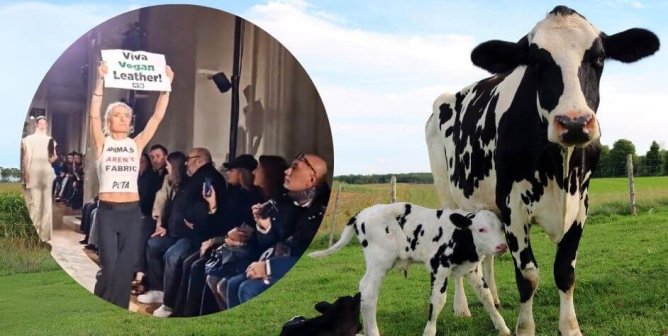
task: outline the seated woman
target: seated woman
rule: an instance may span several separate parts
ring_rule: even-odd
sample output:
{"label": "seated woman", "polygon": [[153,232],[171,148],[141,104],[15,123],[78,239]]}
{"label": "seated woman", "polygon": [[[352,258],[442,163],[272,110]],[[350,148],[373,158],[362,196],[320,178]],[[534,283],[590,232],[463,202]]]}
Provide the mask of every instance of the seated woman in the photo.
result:
{"label": "seated woman", "polygon": [[183,273],[174,316],[194,316],[217,311],[215,302],[209,292],[205,291],[205,263],[211,257],[208,251],[224,243],[236,248],[242,254],[230,270],[217,269],[212,276],[219,277],[225,272],[233,272],[237,269],[243,270],[256,256],[256,240],[254,236],[254,222],[251,210],[252,205],[266,200],[280,193],[282,182],[282,172],[287,165],[283,158],[275,156],[260,156],[259,165],[251,155],[241,155],[233,161],[224,165],[228,170],[226,174],[229,188],[224,198],[226,202],[217,210],[215,190],[209,195],[203,189],[203,196],[208,202],[212,221],[216,221],[213,226],[218,227],[219,232],[215,237],[204,242],[198,253],[192,255],[184,261]]}
{"label": "seated woman", "polygon": [[166,162],[167,175],[164,181],[163,186],[156,196],[155,204],[159,204],[158,209],[154,208],[154,212],[162,210],[157,220],[155,230],[145,244],[146,266],[143,284],[147,292],[138,296],[137,300],[141,303],[162,303],[164,284],[169,283],[171,279],[166,279],[164,274],[175,274],[170,268],[172,264],[168,262],[171,255],[178,255],[180,251],[191,248],[189,238],[191,230],[184,222],[185,210],[183,201],[185,196],[184,189],[188,179],[185,166],[186,156],[181,151],[168,154]]}

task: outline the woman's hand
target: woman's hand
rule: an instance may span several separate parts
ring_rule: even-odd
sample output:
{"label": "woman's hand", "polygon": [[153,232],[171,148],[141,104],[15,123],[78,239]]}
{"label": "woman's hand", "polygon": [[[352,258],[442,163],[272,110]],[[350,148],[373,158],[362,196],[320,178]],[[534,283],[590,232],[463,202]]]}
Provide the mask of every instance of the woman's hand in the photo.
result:
{"label": "woman's hand", "polygon": [[108,69],[105,61],[101,61],[98,67],[98,75],[100,79],[103,79],[106,75],[108,71]]}
{"label": "woman's hand", "polygon": [[203,242],[202,243],[200,249],[200,256],[203,256],[210,247],[211,247],[213,243],[214,242],[210,239]]}
{"label": "woman's hand", "polygon": [[170,83],[173,82],[174,74],[174,73],[169,65],[167,65],[166,68],[166,74],[169,79]]}

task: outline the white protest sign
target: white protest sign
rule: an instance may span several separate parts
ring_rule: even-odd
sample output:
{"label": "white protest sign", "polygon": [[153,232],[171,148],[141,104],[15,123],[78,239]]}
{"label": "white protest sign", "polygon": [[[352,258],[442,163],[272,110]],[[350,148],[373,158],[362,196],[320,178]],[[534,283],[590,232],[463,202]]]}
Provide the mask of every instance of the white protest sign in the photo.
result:
{"label": "white protest sign", "polygon": [[107,74],[104,78],[105,83],[105,87],[135,90],[156,91],[171,91],[171,84],[169,79],[166,75],[166,64],[164,55],[140,51],[135,51],[116,49],[111,50],[101,50],[102,59],[106,62],[107,68]]}

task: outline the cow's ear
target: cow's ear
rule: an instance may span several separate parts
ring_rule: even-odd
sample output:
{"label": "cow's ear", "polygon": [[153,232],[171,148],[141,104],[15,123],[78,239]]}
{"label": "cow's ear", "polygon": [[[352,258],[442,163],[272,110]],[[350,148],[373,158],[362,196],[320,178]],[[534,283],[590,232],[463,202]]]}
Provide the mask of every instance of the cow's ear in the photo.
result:
{"label": "cow's ear", "polygon": [[601,35],[606,57],[623,62],[628,63],[634,62],[651,55],[658,51],[660,44],[658,37],[652,32],[645,29],[637,28],[633,28],[613,35],[608,36],[603,33]]}
{"label": "cow's ear", "polygon": [[452,213],[449,217],[451,222],[458,228],[460,229],[464,229],[470,226],[472,223],[471,219],[465,216],[458,213]]}
{"label": "cow's ear", "polygon": [[488,71],[493,74],[504,73],[509,71],[521,64],[526,64],[528,55],[528,41],[526,36],[516,43],[497,40],[493,40],[485,42],[477,46],[471,53],[471,60],[473,64]]}

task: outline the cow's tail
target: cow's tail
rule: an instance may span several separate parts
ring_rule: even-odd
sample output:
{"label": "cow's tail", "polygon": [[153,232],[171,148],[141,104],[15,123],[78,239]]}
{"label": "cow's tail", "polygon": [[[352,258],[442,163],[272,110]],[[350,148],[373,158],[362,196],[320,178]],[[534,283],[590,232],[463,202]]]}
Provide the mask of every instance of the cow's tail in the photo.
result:
{"label": "cow's tail", "polygon": [[328,256],[338,251],[349,243],[356,234],[354,227],[356,224],[356,215],[349,220],[341,234],[341,236],[337,242],[327,250],[316,251],[309,254],[310,257],[315,258],[319,258]]}

